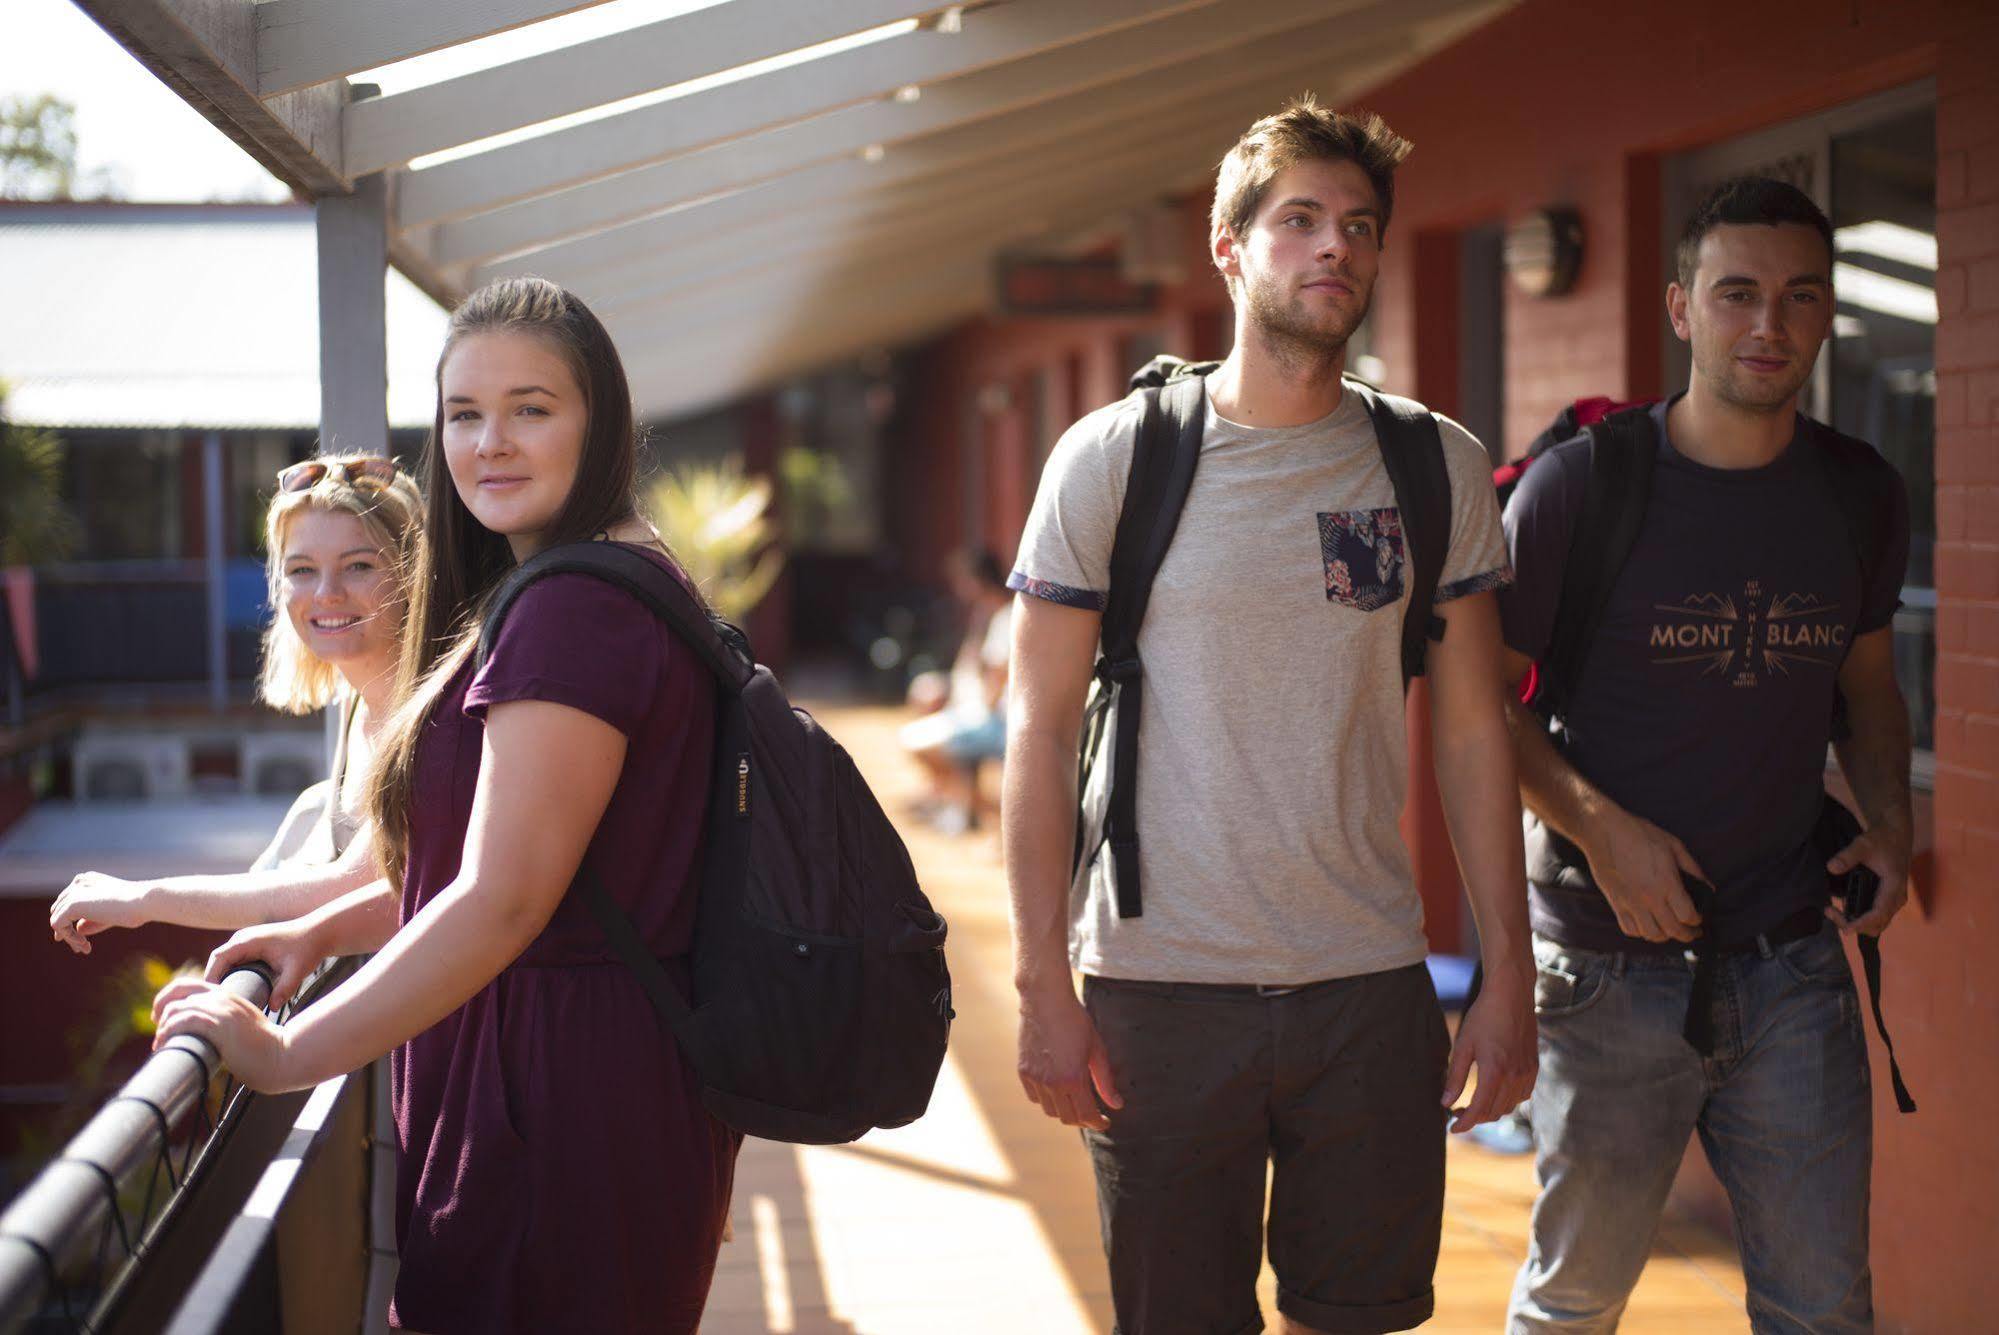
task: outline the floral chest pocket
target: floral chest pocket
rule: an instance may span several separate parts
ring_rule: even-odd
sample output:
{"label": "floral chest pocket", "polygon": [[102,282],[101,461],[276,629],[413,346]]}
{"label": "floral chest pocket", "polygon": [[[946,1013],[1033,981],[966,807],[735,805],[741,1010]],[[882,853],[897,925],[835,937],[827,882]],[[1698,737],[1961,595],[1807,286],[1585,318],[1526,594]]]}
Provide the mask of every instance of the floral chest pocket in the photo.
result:
{"label": "floral chest pocket", "polygon": [[1405,546],[1399,509],[1392,507],[1317,513],[1327,599],[1361,611],[1372,611],[1396,603],[1402,595],[1404,584]]}

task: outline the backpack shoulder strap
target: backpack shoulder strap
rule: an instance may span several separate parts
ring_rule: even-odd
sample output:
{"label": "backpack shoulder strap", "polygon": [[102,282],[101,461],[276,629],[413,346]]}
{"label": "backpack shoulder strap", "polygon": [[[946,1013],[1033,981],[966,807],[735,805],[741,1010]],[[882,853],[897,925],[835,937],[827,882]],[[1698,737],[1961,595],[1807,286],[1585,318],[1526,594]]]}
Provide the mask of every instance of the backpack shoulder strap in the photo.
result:
{"label": "backpack shoulder strap", "polygon": [[1141,406],[1124,495],[1110,559],[1110,583],[1103,620],[1102,638],[1104,658],[1111,663],[1132,657],[1154,580],[1175,533],[1198,460],[1204,413],[1204,377],[1196,374],[1177,377],[1166,386],[1138,391]]}
{"label": "backpack shoulder strap", "polygon": [[754,664],[738,631],[718,624],[681,582],[643,554],[617,543],[586,541],[556,545],[530,557],[504,579],[483,614],[476,662],[485,663],[509,609],[525,590],[540,579],[563,573],[584,573],[619,587],[636,597],[683,642],[691,648],[726,690],[739,694],[754,674]]}
{"label": "backpack shoulder strap", "polygon": [[[591,575],[631,593],[699,657],[725,691],[738,695],[756,670],[739,632],[717,621],[677,579],[641,553],[615,543],[586,541],[556,545],[530,557],[504,579],[483,614],[476,662],[485,663],[511,605],[535,582],[557,574],[576,573]],[[631,921],[587,860],[579,866],[573,883],[616,956],[628,967],[697,1070],[712,1069],[711,1047],[686,998],[680,994]]]}
{"label": "backpack shoulder strap", "polygon": [[1588,468],[1583,503],[1571,533],[1569,552],[1544,666],[1542,696],[1536,703],[1551,717],[1560,715],[1580,676],[1603,617],[1614,582],[1631,554],[1646,512],[1657,457],[1658,435],[1648,408],[1637,408],[1611,415],[1587,428]]}
{"label": "backpack shoulder strap", "polygon": [[1119,917],[1137,917],[1142,911],[1136,820],[1137,741],[1143,697],[1143,675],[1137,652],[1137,640],[1157,573],[1172,542],[1198,461],[1205,416],[1205,378],[1200,373],[1179,376],[1163,387],[1141,390],[1141,411],[1122,509],[1114,536],[1108,595],[1102,625],[1102,649],[1096,672],[1105,689],[1116,689],[1118,703],[1107,819],[1107,836],[1115,863]]}
{"label": "backpack shoulder strap", "polygon": [[1442,639],[1445,624],[1435,611],[1435,598],[1450,546],[1452,517],[1451,486],[1436,416],[1418,402],[1374,390],[1350,377],[1344,387],[1359,394],[1372,420],[1377,442],[1392,484],[1409,553],[1410,589],[1402,628],[1401,661],[1404,686],[1426,671],[1428,641]]}

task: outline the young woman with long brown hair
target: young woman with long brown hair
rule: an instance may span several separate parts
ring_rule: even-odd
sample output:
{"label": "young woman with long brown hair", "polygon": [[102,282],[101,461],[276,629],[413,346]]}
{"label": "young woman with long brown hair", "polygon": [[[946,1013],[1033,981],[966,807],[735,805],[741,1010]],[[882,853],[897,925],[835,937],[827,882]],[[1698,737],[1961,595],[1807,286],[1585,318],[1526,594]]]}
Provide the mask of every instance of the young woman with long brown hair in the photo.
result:
{"label": "young woman with long brown hair", "polygon": [[481,288],[455,312],[439,367],[437,416],[426,452],[428,520],[414,582],[403,702],[384,744],[369,803],[385,878],[297,929],[241,933],[210,969],[269,954],[378,952],[347,984],[283,1028],[208,983],[177,983],[159,995],[160,1034],[197,1033],[214,1041],[239,1079],[261,1091],[303,1088],[392,1051],[401,1264],[392,1321],[421,1331],[693,1331],[698,1324],[727,1207],[737,1136],[706,1114],[695,1082],[633,976],[619,964],[570,884],[585,858],[669,968],[688,951],[713,733],[714,687],[705,667],[630,594],[582,574],[540,580],[516,602],[484,665],[474,662],[479,612],[514,563],[555,543],[593,539],[631,544],[680,574],[634,506],[636,431],[624,372],[604,327],[574,296],[542,280],[520,279]]}

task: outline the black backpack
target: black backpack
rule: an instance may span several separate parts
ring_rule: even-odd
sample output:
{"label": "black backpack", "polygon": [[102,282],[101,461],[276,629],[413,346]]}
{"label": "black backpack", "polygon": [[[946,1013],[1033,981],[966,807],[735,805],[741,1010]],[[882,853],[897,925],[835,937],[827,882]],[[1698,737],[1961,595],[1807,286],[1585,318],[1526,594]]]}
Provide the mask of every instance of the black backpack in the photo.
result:
{"label": "black backpack", "polygon": [[[1079,803],[1071,877],[1091,862],[1108,842],[1114,861],[1118,917],[1142,915],[1136,811],[1138,736],[1145,676],[1136,644],[1155,578],[1171,544],[1197,467],[1204,426],[1205,376],[1221,364],[1161,356],[1146,364],[1129,381],[1142,406],[1124,496],[1113,542],[1099,656],[1084,721],[1077,786]],[[1425,671],[1428,640],[1441,639],[1445,623],[1434,612],[1435,595],[1451,536],[1450,482],[1435,417],[1418,403],[1376,391],[1350,377],[1343,387],[1360,397],[1370,415],[1401,515],[1410,585],[1402,629],[1401,663],[1404,685]],[[1103,818],[1093,836],[1086,799],[1115,704],[1117,717]]]}
{"label": "black backpack", "polygon": [[[1596,401],[1582,401],[1562,414],[1537,441],[1522,464],[1494,473],[1506,497],[1522,471],[1558,440],[1587,436],[1588,466],[1583,503],[1576,516],[1548,647],[1534,669],[1530,707],[1552,723],[1558,723],[1584,670],[1617,577],[1629,558],[1645,519],[1659,443],[1650,402],[1619,409],[1575,432],[1575,412]],[[1883,489],[1877,484],[1881,458],[1872,446],[1813,421],[1819,459],[1854,548],[1864,582],[1870,581],[1881,555]],[[1858,947],[1876,1028],[1886,1050],[1898,1108],[1905,1113],[1917,1110],[1894,1055],[1880,1004],[1881,955],[1878,936],[1860,935]],[[1823,796],[1815,843],[1827,858],[1861,833],[1859,823],[1829,792]],[[1703,950],[1704,938],[1694,946],[1702,965],[1689,1011],[1687,1037],[1702,1052],[1712,1049],[1701,992],[1714,986],[1711,954]],[[1688,889],[1705,919],[1711,910],[1711,889],[1688,878]],[[1837,695],[1828,735],[1835,741],[1846,735],[1844,707]],[[1849,910],[1856,908],[1849,890],[1843,897]]]}
{"label": "black backpack", "polygon": [[953,1012],[944,949],[947,925],[921,892],[907,850],[845,751],[806,712],[791,706],[770,670],[755,663],[743,633],[706,610],[681,582],[636,550],[605,542],[578,542],[541,551],[506,576],[483,618],[478,654],[484,662],[511,604],[534,581],[559,573],[588,574],[632,593],[696,653],[718,683],[714,760],[691,962],[692,998],[684,997],[586,862],[573,883],[618,955],[634,973],[703,1083],[704,1103],[715,1116],[743,1133],[777,1141],[823,1144],[850,1142],[873,1128],[905,1125],[924,1113],[943,1059]]}

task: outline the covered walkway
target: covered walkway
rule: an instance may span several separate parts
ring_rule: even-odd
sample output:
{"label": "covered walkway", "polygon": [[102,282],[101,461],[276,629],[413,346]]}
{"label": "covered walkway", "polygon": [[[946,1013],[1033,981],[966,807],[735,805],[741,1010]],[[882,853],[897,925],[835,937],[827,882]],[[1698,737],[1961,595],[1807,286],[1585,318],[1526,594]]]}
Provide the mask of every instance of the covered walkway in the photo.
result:
{"label": "covered walkway", "polygon": [[1203,178],[1243,122],[1266,109],[1274,91],[1313,85],[1326,98],[1345,97],[1402,71],[1509,7],[1513,0],[848,0],[502,0],[470,6],[367,0],[76,0],[129,53],[318,210],[322,433],[357,444],[385,436],[381,272],[389,263],[447,306],[490,279],[531,272],[560,282],[591,302],[618,341],[641,415],[658,422],[730,402],[841,358],[910,344],[987,310],[996,266],[1006,257],[1073,258],[1112,236],[1157,229],[1156,202]]}
{"label": "covered walkway", "polygon": [[[907,836],[926,890],[949,920],[957,1013],[950,1056],[928,1116],[914,1126],[833,1149],[750,1142],[741,1159],[733,1219],[736,1239],[724,1248],[704,1330],[719,1335],[789,1332],[799,1335],[1011,1335],[1109,1331],[1111,1316],[1089,1169],[1077,1139],[1024,1099],[1014,1074],[1014,1018],[1004,881],[994,832],[954,841],[911,824]],[[1522,1257],[1534,1187],[1530,1161],[1453,1141],[1436,1317],[1424,1330],[1489,1334],[1500,1329],[1508,1287]],[[1746,1330],[1741,1275],[1731,1241],[1689,1221],[1668,1219],[1620,1330],[1629,1335]],[[902,716],[892,709],[833,709],[820,715],[851,752],[892,814],[917,792],[916,774],[899,756],[894,731]],[[1274,1282],[1266,1270],[1261,1295],[1266,1313],[1274,1312]]]}

